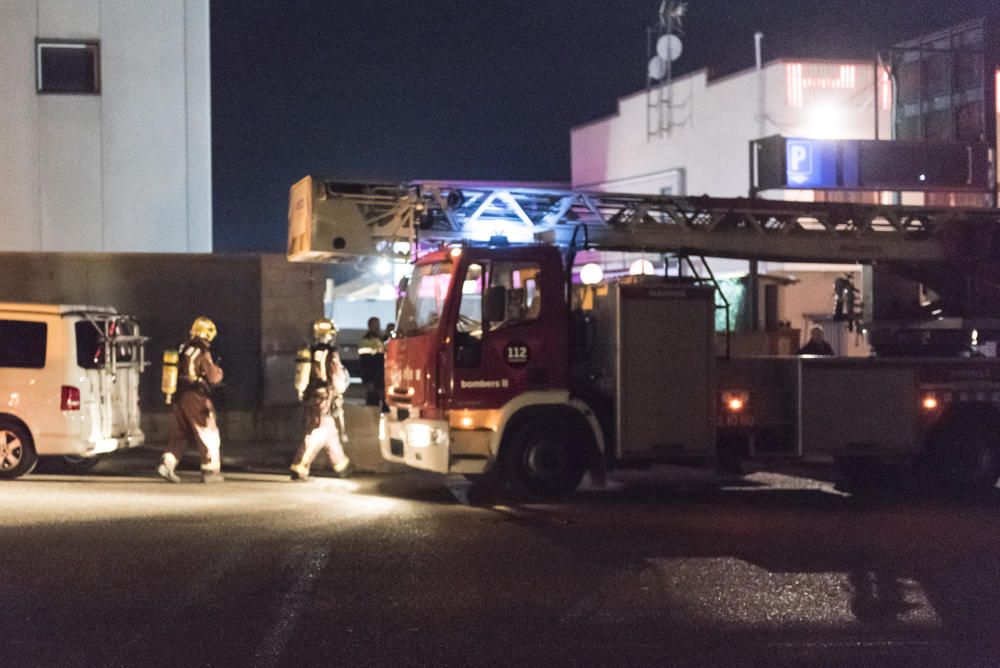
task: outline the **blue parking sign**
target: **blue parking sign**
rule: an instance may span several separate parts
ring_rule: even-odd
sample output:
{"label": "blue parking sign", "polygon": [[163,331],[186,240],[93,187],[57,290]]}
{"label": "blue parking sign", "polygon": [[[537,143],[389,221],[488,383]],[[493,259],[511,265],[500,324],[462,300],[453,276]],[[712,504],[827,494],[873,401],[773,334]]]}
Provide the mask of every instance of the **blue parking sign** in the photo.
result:
{"label": "blue parking sign", "polygon": [[788,188],[832,188],[837,186],[837,144],[833,141],[796,138],[786,138],[786,180]]}

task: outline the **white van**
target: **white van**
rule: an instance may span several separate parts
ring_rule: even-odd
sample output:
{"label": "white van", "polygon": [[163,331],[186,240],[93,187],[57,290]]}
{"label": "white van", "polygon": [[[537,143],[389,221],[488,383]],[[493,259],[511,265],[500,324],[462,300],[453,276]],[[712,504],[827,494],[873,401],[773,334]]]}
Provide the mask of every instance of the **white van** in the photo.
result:
{"label": "white van", "polygon": [[140,428],[139,379],[145,365],[144,341],[136,321],[108,307],[56,305],[0,302],[0,478],[15,478],[33,471],[39,457],[56,457],[63,468],[86,469],[93,465],[100,454],[143,444],[144,435]]}

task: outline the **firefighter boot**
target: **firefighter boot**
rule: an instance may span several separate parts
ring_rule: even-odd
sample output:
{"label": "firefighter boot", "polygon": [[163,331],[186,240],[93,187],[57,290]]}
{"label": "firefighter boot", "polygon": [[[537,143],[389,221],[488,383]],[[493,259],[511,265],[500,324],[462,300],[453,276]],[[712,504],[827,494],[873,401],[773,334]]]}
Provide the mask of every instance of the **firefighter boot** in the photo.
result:
{"label": "firefighter boot", "polygon": [[297,464],[292,464],[290,468],[290,474],[291,480],[302,482],[308,481],[309,477],[309,467],[304,464],[301,463]]}
{"label": "firefighter boot", "polygon": [[354,468],[349,458],[345,458],[344,460],[334,466],[334,477],[339,478],[348,478],[352,476],[354,472]]}
{"label": "firefighter boot", "polygon": [[220,483],[224,481],[224,478],[219,469],[202,469],[202,483],[209,484]]}
{"label": "firefighter boot", "polygon": [[178,462],[176,457],[171,453],[165,453],[161,459],[161,461],[156,470],[157,474],[168,482],[175,483],[181,483],[179,476],[175,473],[175,468]]}

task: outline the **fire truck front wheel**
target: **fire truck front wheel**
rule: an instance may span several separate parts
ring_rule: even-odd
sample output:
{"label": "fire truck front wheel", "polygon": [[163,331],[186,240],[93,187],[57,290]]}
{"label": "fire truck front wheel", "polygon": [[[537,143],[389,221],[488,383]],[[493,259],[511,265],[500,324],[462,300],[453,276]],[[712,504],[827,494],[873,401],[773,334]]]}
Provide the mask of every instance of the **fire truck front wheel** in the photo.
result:
{"label": "fire truck front wheel", "polygon": [[506,480],[517,490],[533,496],[549,498],[565,497],[577,488],[585,472],[586,458],[583,449],[577,446],[571,429],[557,420],[535,417],[520,425],[504,445],[501,454],[503,466],[502,472]]}

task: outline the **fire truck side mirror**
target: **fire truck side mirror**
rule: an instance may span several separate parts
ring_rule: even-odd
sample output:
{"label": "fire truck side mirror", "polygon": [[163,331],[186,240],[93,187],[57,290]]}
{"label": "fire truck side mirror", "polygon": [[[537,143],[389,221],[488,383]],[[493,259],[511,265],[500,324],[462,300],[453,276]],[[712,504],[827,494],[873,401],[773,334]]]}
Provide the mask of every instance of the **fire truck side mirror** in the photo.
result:
{"label": "fire truck side mirror", "polygon": [[494,286],[487,289],[483,296],[483,316],[484,324],[489,323],[501,322],[505,319],[507,307],[506,303],[507,299],[506,288],[503,286]]}
{"label": "fire truck side mirror", "polygon": [[399,281],[397,291],[397,296],[395,306],[395,312],[398,317],[402,304],[406,297],[409,284],[409,278],[404,276]]}

